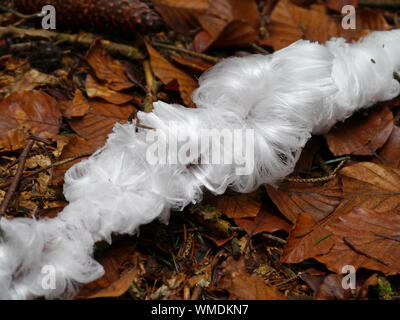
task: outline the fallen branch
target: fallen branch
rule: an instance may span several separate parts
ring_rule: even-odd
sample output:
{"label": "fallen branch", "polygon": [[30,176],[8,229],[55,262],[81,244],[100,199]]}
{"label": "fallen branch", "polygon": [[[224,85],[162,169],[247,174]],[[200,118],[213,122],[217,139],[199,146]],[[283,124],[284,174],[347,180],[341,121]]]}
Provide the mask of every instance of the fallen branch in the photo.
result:
{"label": "fallen branch", "polygon": [[12,198],[20,182],[22,176],[26,161],[26,159],[35,142],[33,141],[35,140],[29,140],[23,151],[20,156],[19,161],[18,168],[16,173],[4,198],[0,208],[0,217],[4,215],[7,209],[8,205]]}
{"label": "fallen branch", "polygon": [[[11,26],[5,27],[0,27],[0,38],[3,38],[9,35],[24,38],[34,38],[45,39],[51,41],[59,41],[63,42],[76,43],[86,47],[90,47],[90,45],[97,39],[96,35],[90,33],[74,34],[69,34],[56,32],[40,29],[26,29],[18,28]],[[141,60],[145,58],[140,51],[135,47],[130,46],[125,44],[117,43],[106,40],[101,40],[103,45],[106,50],[113,54],[119,54],[130,59],[137,60]]]}

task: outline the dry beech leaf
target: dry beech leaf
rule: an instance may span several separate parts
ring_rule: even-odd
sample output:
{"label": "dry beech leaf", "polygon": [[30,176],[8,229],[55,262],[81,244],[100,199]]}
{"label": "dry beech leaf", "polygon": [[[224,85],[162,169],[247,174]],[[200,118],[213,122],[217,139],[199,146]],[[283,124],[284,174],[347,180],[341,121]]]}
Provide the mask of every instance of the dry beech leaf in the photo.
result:
{"label": "dry beech leaf", "polygon": [[356,8],[358,5],[358,0],[328,0],[326,4],[327,8],[339,12],[337,13],[342,13],[342,8],[347,5],[350,5]]}
{"label": "dry beech leaf", "polygon": [[340,210],[350,211],[358,207],[366,208],[381,212],[396,209],[400,209],[400,169],[390,167],[376,164],[371,162],[362,162],[343,168],[340,172],[342,180],[343,197],[347,200],[341,206]]}
{"label": "dry beech leaf", "polygon": [[170,56],[170,58],[181,65],[185,66],[194,70],[201,72],[203,72],[207,70],[213,66],[211,63],[206,62],[203,60],[199,58],[185,57],[174,56]]}
{"label": "dry beech leaf", "polygon": [[[385,162],[385,164],[396,168],[400,168],[400,128],[396,126],[394,126],[391,134],[389,138],[386,143],[381,150],[380,149],[379,155]],[[376,162],[380,161],[377,158]]]}
{"label": "dry beech leaf", "polygon": [[68,122],[72,129],[80,136],[88,140],[96,140],[97,145],[101,145],[105,142],[115,123],[126,123],[132,113],[136,111],[135,107],[131,105],[116,105],[104,102],[92,100],[93,101],[89,101],[90,107],[89,112],[84,117],[71,119]]}
{"label": "dry beech leaf", "polygon": [[356,115],[342,123],[340,123],[325,136],[327,140],[329,148],[334,155],[337,156],[348,154],[361,155],[372,155],[379,148],[383,146],[388,139],[393,129],[393,113],[386,107],[374,109],[368,116]]}
{"label": "dry beech leaf", "polygon": [[[59,161],[63,160],[80,155],[92,153],[98,149],[99,144],[95,142],[86,140],[78,136],[70,138],[68,143],[63,149],[60,156],[57,160]],[[62,185],[64,181],[64,175],[67,170],[75,164],[81,161],[86,158],[79,158],[79,159],[69,162],[59,166],[55,167],[53,174],[52,183],[54,185]]]}
{"label": "dry beech leaf", "polygon": [[14,93],[9,96],[0,103],[0,136],[5,135],[10,130],[24,126],[30,130],[34,134],[44,138],[51,138],[52,135],[57,135],[62,122],[62,116],[56,101],[51,97],[45,93],[40,91],[23,91]]}
{"label": "dry beech leaf", "polygon": [[224,214],[228,217],[237,219],[239,218],[256,217],[260,211],[262,203],[262,194],[260,189],[254,192],[246,194],[229,194],[227,193],[223,195],[215,197],[211,200],[215,205],[220,212]]}
{"label": "dry beech leaf", "polygon": [[335,219],[325,227],[332,233],[335,234],[335,245],[329,253],[314,258],[326,265],[329,270],[340,273],[344,265],[353,265],[357,270],[361,268],[380,271],[386,274],[396,274],[400,273],[400,211],[394,210],[383,212],[378,212],[366,209],[356,209],[348,213],[340,215],[340,218]]}
{"label": "dry beech leaf", "polygon": [[331,274],[325,277],[319,289],[317,297],[318,300],[345,300],[354,299],[355,297],[351,289],[343,289],[342,283],[343,275]]}
{"label": "dry beech leaf", "polygon": [[150,56],[150,61],[152,70],[157,77],[166,85],[172,81],[177,80],[179,87],[181,97],[185,104],[190,107],[193,107],[194,105],[191,99],[192,92],[198,87],[198,83],[192,77],[180,70],[174,66],[166,59],[152,47],[146,43],[146,46]]}
{"label": "dry beech leaf", "polygon": [[184,33],[188,34],[195,30],[199,28],[199,24],[197,20],[198,16],[206,11],[209,5],[212,0],[159,0],[155,5],[156,10],[159,12],[166,24],[172,28],[175,31],[179,33]]}
{"label": "dry beech leaf", "polygon": [[[364,247],[363,243],[370,241],[380,248],[382,254],[393,255],[391,247],[386,251],[378,244],[387,239],[381,234],[391,237],[397,233],[389,230],[387,225],[393,224],[393,228],[398,228],[395,222],[398,218],[398,211],[393,210],[400,208],[400,170],[367,162],[363,162],[345,168],[341,170],[344,197],[346,200],[337,207],[336,211],[322,221],[317,223],[309,214],[300,214],[295,228],[291,233],[283,255],[280,261],[290,263],[296,263],[309,258],[314,258],[326,265],[328,269],[340,273],[343,266],[348,264],[356,267],[377,270],[387,273],[399,272],[398,265],[385,256],[375,256]],[[328,250],[333,241],[334,246]],[[376,231],[378,235],[374,234],[372,230]],[[381,219],[379,223],[374,220]],[[360,239],[366,241],[360,243]]]}
{"label": "dry beech leaf", "polygon": [[258,37],[257,33],[253,27],[245,21],[235,20],[228,24],[220,35],[218,39],[213,43],[213,46],[235,46],[248,45],[248,43],[257,41]]}
{"label": "dry beech leaf", "polygon": [[343,37],[350,41],[357,40],[373,31],[378,30],[391,30],[390,26],[387,22],[382,12],[375,10],[367,8],[358,8],[356,11],[356,29],[348,29],[340,28],[340,32],[339,36]]}
{"label": "dry beech leaf", "polygon": [[271,37],[268,37],[261,43],[270,45],[276,50],[283,48],[300,39],[306,39],[312,41],[316,41],[323,43],[330,39],[330,38],[338,35],[339,31],[339,25],[328,15],[317,10],[307,9],[295,5],[288,0],[280,0],[272,12],[270,18],[271,23],[267,26]]}
{"label": "dry beech leaf", "polygon": [[63,116],[68,119],[70,119],[74,117],[81,117],[87,114],[90,108],[90,106],[83,95],[83,94],[78,88],[75,92],[74,100],[70,101],[59,101],[61,110],[62,110]]}
{"label": "dry beech leaf", "polygon": [[11,85],[7,86],[6,88],[2,88],[1,91],[9,93],[16,92],[25,91],[29,91],[39,87],[48,86],[54,87],[60,83],[61,79],[49,74],[42,73],[35,69],[31,69],[26,72],[23,76],[16,81],[14,80]]}
{"label": "dry beech leaf", "polygon": [[88,97],[93,98],[101,98],[110,103],[117,104],[124,104],[130,101],[134,98],[133,94],[129,93],[122,92],[118,92],[109,88],[109,87],[100,83],[89,74],[88,73],[86,80],[86,90]]}
{"label": "dry beech leaf", "polygon": [[97,39],[92,45],[89,50],[86,58],[89,64],[95,72],[97,78],[106,83],[107,87],[112,90],[119,91],[126,89],[131,88],[135,85],[129,81],[125,73],[125,68],[122,63],[117,60],[113,59],[104,49],[100,39]]}
{"label": "dry beech leaf", "polygon": [[278,214],[271,204],[267,203],[263,203],[261,209],[256,217],[252,218],[233,219],[237,225],[245,230],[247,234],[255,235],[262,232],[270,232],[270,233],[282,230],[289,232],[291,225]]}
{"label": "dry beech leaf", "polygon": [[74,98],[72,102],[71,115],[71,117],[81,117],[87,114],[90,108],[90,106],[83,95],[83,94],[78,88],[75,92],[75,94]]}
{"label": "dry beech leaf", "polygon": [[284,263],[297,263],[310,258],[329,252],[334,245],[334,236],[322,225],[317,223],[311,215],[306,213],[299,213],[296,224],[290,234],[282,256],[280,260]]}
{"label": "dry beech leaf", "polygon": [[[245,1],[239,0],[216,0],[211,2],[209,7],[206,12],[198,18],[200,24],[210,37],[212,40],[205,41],[210,45],[214,40],[216,45],[224,46],[229,45],[240,45],[247,44],[251,41],[257,40],[257,35],[259,24],[259,15],[256,3],[252,0]],[[194,47],[199,46],[197,43]],[[203,45],[203,50],[205,49]]]}
{"label": "dry beech leaf", "polygon": [[140,282],[140,278],[139,263],[143,263],[143,259],[138,252],[135,251],[135,246],[133,243],[126,241],[107,249],[105,253],[98,259],[99,263],[104,267],[105,272],[104,276],[95,281],[84,286],[78,294],[76,298],[90,299],[104,297],[118,297],[125,293],[129,288],[133,281],[139,284]]}
{"label": "dry beech leaf", "polygon": [[227,266],[223,271],[225,275],[221,280],[223,288],[229,291],[229,300],[286,300],[287,298],[275,288],[266,285],[263,278],[255,274],[251,275],[247,274],[243,258],[237,261],[232,258],[234,257],[229,257],[225,262]]}
{"label": "dry beech leaf", "polygon": [[234,260],[233,257],[229,257],[226,261],[227,266],[224,271],[225,276],[222,280],[222,286],[230,292],[229,300],[286,300],[287,298],[275,288],[266,285],[263,278],[255,274],[248,275],[246,271],[244,260],[242,258],[238,261]]}
{"label": "dry beech leaf", "polygon": [[26,142],[26,139],[29,135],[26,127],[19,127],[11,130],[4,134],[5,135],[0,136],[0,152],[7,151],[15,151],[21,149],[25,146]]}
{"label": "dry beech leaf", "polygon": [[316,221],[320,221],[335,210],[342,200],[342,193],[338,178],[336,178],[322,185],[313,185],[293,183],[284,183],[280,185],[278,190],[271,186],[266,186],[267,193],[280,211],[287,219],[293,223],[295,223],[299,213],[306,212],[312,215]]}

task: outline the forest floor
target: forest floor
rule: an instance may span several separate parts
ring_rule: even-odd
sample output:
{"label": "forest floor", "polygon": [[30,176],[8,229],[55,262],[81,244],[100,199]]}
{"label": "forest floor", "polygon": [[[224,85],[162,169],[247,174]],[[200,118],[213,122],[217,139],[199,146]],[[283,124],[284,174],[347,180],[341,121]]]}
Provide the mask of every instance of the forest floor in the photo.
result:
{"label": "forest floor", "polygon": [[[102,27],[93,23],[97,18],[95,10],[84,17],[70,17],[68,12],[57,12],[57,29],[53,31],[41,29],[40,18],[20,13],[36,13],[22,6],[33,1],[18,1],[19,7],[11,9],[9,0],[0,7],[0,215],[9,219],[20,217],[53,218],[67,205],[62,192],[64,173],[74,164],[87,157],[104,144],[115,123],[131,121],[138,110],[151,112],[153,101],[159,100],[195,107],[190,96],[198,85],[197,78],[224,57],[246,55],[255,53],[270,54],[300,39],[323,42],[335,36],[356,40],[374,30],[389,30],[398,26],[400,8],[395,1],[365,1],[357,8],[357,1],[278,1],[196,0],[178,1],[162,0],[144,5],[132,0],[131,4],[136,13],[110,12],[108,23]],[[400,210],[400,98],[356,114],[324,136],[313,136],[304,150],[293,174],[276,188],[264,185],[251,194],[236,194],[230,191],[220,196],[206,195],[200,204],[187,207],[183,212],[173,212],[168,226],[156,221],[141,228],[138,237],[115,236],[112,245],[97,243],[95,256],[107,272],[102,278],[83,287],[77,298],[164,299],[400,299]],[[356,7],[356,29],[343,29],[341,10],[345,3]],[[344,288],[341,281],[353,267],[356,271],[356,289]],[[132,29],[126,29],[126,15],[134,22]],[[149,18],[137,17],[141,9]]]}

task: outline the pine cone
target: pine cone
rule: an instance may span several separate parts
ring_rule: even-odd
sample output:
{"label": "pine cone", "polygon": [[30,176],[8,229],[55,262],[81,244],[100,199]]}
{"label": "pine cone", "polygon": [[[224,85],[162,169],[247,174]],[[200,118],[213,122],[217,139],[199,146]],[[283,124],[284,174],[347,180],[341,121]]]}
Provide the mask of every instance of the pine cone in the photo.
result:
{"label": "pine cone", "polygon": [[52,5],[56,8],[57,16],[57,27],[63,27],[73,29],[91,29],[98,32],[100,31],[121,33],[143,31],[147,29],[152,29],[158,26],[160,22],[159,16],[145,3],[138,0],[14,0],[17,10],[26,14],[41,12],[43,6],[48,5]]}

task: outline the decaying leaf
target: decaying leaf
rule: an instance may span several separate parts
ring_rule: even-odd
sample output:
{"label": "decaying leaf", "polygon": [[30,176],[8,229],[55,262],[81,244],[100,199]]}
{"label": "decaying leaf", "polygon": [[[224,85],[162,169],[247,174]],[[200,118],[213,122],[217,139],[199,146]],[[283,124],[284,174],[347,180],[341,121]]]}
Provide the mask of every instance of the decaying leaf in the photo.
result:
{"label": "decaying leaf", "polygon": [[[80,155],[92,153],[97,150],[98,146],[97,142],[88,141],[78,136],[70,138],[68,143],[63,148],[60,157],[56,160],[60,161],[63,160]],[[53,173],[52,184],[57,185],[62,185],[64,177],[65,172],[71,167],[75,164],[83,160],[85,158],[79,158],[79,159],[66,163],[55,168]]]}
{"label": "decaying leaf", "polygon": [[341,206],[340,210],[347,211],[347,212],[359,207],[371,209],[380,212],[396,209],[400,209],[400,169],[390,167],[368,162],[361,162],[344,168],[339,172],[342,177],[343,195],[346,200]]}
{"label": "decaying leaf", "polygon": [[124,242],[116,246],[114,246],[105,252],[99,260],[99,262],[103,265],[105,272],[104,276],[97,280],[84,286],[78,294],[77,298],[90,299],[104,297],[119,297],[127,291],[133,282],[140,283],[140,272],[139,264],[143,262],[143,258],[139,253],[135,251],[135,245],[130,242]]}
{"label": "decaying leaf", "polygon": [[61,101],[64,103],[60,103],[60,108],[65,118],[70,119],[74,117],[80,117],[85,116],[88,112],[90,108],[90,106],[83,95],[82,90],[81,92],[78,88],[75,92],[74,100],[70,101]]}
{"label": "decaying leaf", "polygon": [[293,223],[295,223],[299,213],[306,212],[312,215],[316,221],[321,220],[333,212],[340,203],[342,199],[342,194],[341,187],[339,183],[339,179],[336,178],[322,185],[313,185],[290,183],[285,183],[280,185],[279,190],[271,186],[266,186],[268,194],[280,211],[287,219]]}
{"label": "decaying leaf", "polygon": [[266,285],[262,277],[255,274],[248,275],[245,269],[245,265],[243,259],[236,261],[231,257],[226,260],[226,266],[224,273],[226,275],[223,280],[223,287],[230,292],[229,298],[232,300],[284,300],[288,299],[284,295],[274,288]]}
{"label": "decaying leaf", "polygon": [[179,87],[180,92],[182,99],[187,106],[193,107],[194,105],[191,99],[192,92],[198,87],[198,83],[190,76],[185,73],[174,66],[151,46],[146,43],[146,46],[150,56],[151,68],[155,75],[166,85],[172,81],[177,80]]}
{"label": "decaying leaf", "polygon": [[5,135],[10,130],[24,126],[30,130],[34,134],[45,138],[49,138],[53,135],[57,135],[61,124],[62,116],[58,106],[57,101],[42,91],[24,91],[14,93],[9,96],[0,103],[0,136]]}
{"label": "decaying leaf", "polygon": [[271,14],[270,18],[271,22],[268,26],[270,37],[265,39],[265,44],[269,44],[276,50],[283,48],[298,40],[303,38],[309,40],[324,43],[332,37],[338,35],[339,31],[339,26],[331,17],[326,14],[316,10],[308,9],[295,5],[289,0],[280,0]]}
{"label": "decaying leaf", "polygon": [[262,202],[261,190],[256,191],[248,194],[237,194],[235,193],[218,196],[212,199],[212,204],[216,206],[219,211],[225,215],[230,218],[237,218],[256,217],[260,211]]}
{"label": "decaying leaf", "polygon": [[89,64],[95,72],[97,78],[105,82],[108,88],[116,91],[120,91],[126,89],[131,88],[135,85],[129,81],[125,73],[125,69],[122,63],[117,60],[113,59],[104,49],[100,39],[97,39],[92,45],[89,50],[86,58]]}
{"label": "decaying leaf", "polygon": [[86,80],[86,90],[88,97],[93,98],[101,98],[112,104],[123,104],[127,103],[133,99],[134,97],[132,93],[119,92],[111,89],[106,85],[102,84],[95,79],[88,73]]}
{"label": "decaying leaf", "polygon": [[289,232],[291,225],[278,214],[271,204],[263,203],[261,208],[257,216],[255,217],[235,219],[234,220],[237,225],[245,230],[247,234],[255,235],[262,232],[274,232],[282,230]]}
{"label": "decaying leaf", "polygon": [[74,131],[87,140],[97,141],[97,146],[101,145],[105,142],[108,135],[111,132],[112,128],[116,122],[125,123],[131,114],[136,111],[136,108],[131,105],[116,105],[95,100],[89,101],[90,107],[89,112],[84,117],[71,119],[68,122]]}
{"label": "decaying leaf", "polygon": [[322,225],[317,223],[312,216],[306,213],[300,213],[295,226],[291,232],[283,253],[281,258],[281,262],[290,263],[297,263],[310,258],[329,252],[335,243],[333,234]]}
{"label": "decaying leaf", "polygon": [[356,115],[344,122],[339,124],[327,134],[325,135],[330,149],[335,156],[348,154],[361,155],[371,155],[379,148],[383,146],[389,137],[393,129],[393,113],[386,107],[373,109],[368,116]]}
{"label": "decaying leaf", "polygon": [[[400,168],[400,129],[398,126],[394,126],[391,134],[389,138],[385,144],[382,148],[379,153],[379,155],[386,165],[388,165],[396,168]],[[375,160],[378,161],[380,160]]]}
{"label": "decaying leaf", "polygon": [[177,32],[182,33],[190,33],[196,30],[200,26],[197,20],[198,16],[202,14],[206,11],[210,4],[211,0],[159,0],[155,6],[156,9],[160,14],[165,22],[173,29]]}
{"label": "decaying leaf", "polygon": [[28,131],[26,127],[19,127],[10,130],[0,137],[0,151],[15,151],[21,149],[25,146],[26,142],[26,138],[29,136]]}

